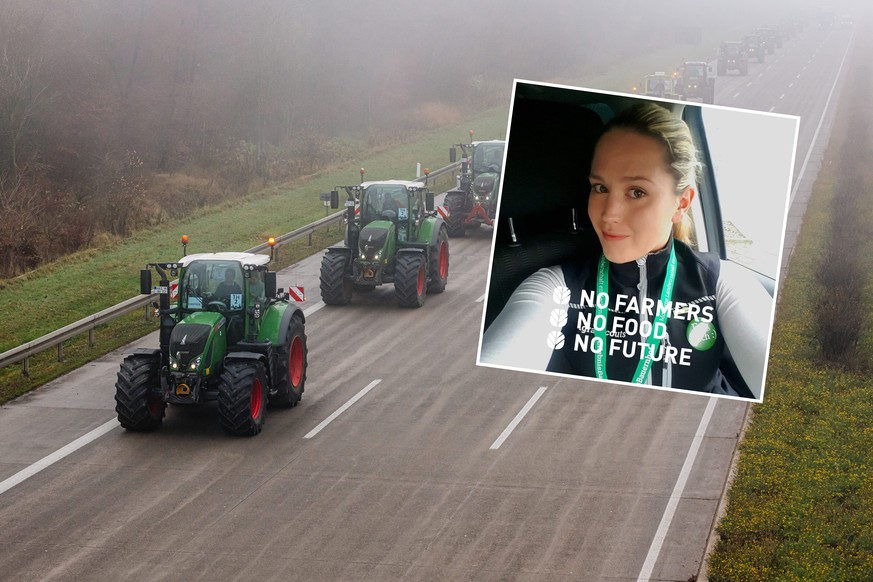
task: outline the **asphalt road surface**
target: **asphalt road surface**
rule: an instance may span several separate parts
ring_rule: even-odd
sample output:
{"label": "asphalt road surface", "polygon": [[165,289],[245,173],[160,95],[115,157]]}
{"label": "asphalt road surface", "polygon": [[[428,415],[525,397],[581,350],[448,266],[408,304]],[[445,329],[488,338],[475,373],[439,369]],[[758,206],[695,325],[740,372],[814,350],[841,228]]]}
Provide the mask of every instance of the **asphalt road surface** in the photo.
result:
{"label": "asphalt road surface", "polygon": [[[320,254],[280,273],[280,285],[305,285],[309,366],[302,405],[290,410],[270,410],[263,432],[255,438],[230,438],[221,432],[214,407],[171,407],[162,429],[152,433],[130,433],[118,428],[114,413],[114,380],[123,352],[108,355],[0,409],[0,577],[4,580],[507,580],[688,580],[699,572],[748,406],[742,402],[475,367],[492,229],[484,227],[450,243],[449,287],[417,310],[399,309],[388,286],[337,309],[320,305],[317,280]],[[851,36],[809,28],[760,65],[751,63],[748,77],[719,77],[716,104],[802,115],[796,171],[795,205],[811,185],[835,109],[835,81]],[[157,346],[154,333],[138,345]]]}

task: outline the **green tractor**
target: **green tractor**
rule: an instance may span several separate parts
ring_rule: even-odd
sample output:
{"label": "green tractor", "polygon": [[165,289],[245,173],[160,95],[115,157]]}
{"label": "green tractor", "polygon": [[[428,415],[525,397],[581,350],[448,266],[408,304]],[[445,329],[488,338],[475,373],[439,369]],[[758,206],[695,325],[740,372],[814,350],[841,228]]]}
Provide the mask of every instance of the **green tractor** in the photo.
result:
{"label": "green tractor", "polygon": [[744,44],[749,59],[755,58],[759,64],[765,62],[766,50],[762,43],[762,39],[758,34],[744,35]]}
{"label": "green tractor", "polygon": [[378,182],[364,182],[357,186],[341,186],[329,193],[331,208],[339,208],[339,189],[344,190],[348,196],[345,205],[348,213],[346,234],[343,246],[328,248],[322,260],[320,275],[320,287],[322,299],[326,305],[343,305],[349,303],[354,292],[368,292],[380,285],[393,282],[397,301],[404,307],[418,308],[423,304],[426,294],[442,293],[447,283],[449,262],[448,233],[444,220],[434,211],[434,195],[422,182],[390,180]]}
{"label": "green tractor", "polygon": [[676,80],[675,76],[668,75],[664,72],[655,72],[657,73],[645,76],[641,85],[643,94],[649,96],[661,98],[678,99],[678,95],[676,91]]}
{"label": "green tractor", "polygon": [[712,73],[712,67],[705,62],[699,61],[686,61],[678,70],[679,80],[677,83],[677,92],[681,95],[681,99],[688,101],[698,99],[705,103],[713,104],[714,100],[715,90],[715,77]]}
{"label": "green tractor", "polygon": [[[304,314],[299,307],[289,302],[289,294],[276,287],[276,273],[268,270],[269,256],[249,253],[223,252],[188,255],[173,263],[150,263],[140,276],[140,292],[159,294],[160,302],[156,307],[160,317],[159,349],[136,349],[122,361],[116,384],[116,410],[120,424],[126,429],[134,431],[154,430],[162,424],[167,404],[194,405],[216,400],[221,427],[229,434],[250,436],[260,433],[268,404],[285,408],[293,407],[301,400],[306,376],[307,354]],[[158,285],[152,286],[152,267],[160,277]],[[170,292],[177,293],[177,301],[171,307]],[[169,277],[178,277],[177,287],[170,283]]]}
{"label": "green tractor", "polygon": [[725,41],[720,44],[718,52],[717,75],[725,75],[729,72],[735,70],[741,75],[744,76],[748,74],[748,63],[749,55],[744,41]]}
{"label": "green tractor", "polygon": [[457,160],[457,147],[462,151],[461,169],[456,189],[447,192],[445,196],[445,204],[448,208],[447,226],[449,235],[453,237],[463,237],[468,226],[476,227],[483,223],[489,226],[493,225],[498,199],[502,165],[506,141],[498,140],[491,140],[457,144],[450,149],[450,161],[454,164]]}

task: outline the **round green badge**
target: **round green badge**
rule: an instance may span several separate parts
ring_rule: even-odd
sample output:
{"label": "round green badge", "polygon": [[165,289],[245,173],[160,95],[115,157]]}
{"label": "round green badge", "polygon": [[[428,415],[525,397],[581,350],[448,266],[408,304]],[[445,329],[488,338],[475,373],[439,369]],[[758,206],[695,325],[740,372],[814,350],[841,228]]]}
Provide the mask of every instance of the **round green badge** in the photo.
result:
{"label": "round green badge", "polygon": [[706,351],[712,348],[715,344],[717,336],[715,326],[710,322],[704,322],[697,320],[689,322],[686,332],[686,336],[689,343],[693,348],[699,351]]}

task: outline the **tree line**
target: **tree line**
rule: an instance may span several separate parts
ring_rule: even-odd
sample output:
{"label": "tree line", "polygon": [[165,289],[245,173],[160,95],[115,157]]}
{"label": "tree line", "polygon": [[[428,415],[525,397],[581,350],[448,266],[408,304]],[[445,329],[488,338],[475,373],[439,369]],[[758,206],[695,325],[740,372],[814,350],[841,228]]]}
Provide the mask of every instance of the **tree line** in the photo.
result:
{"label": "tree line", "polygon": [[[673,41],[672,36],[639,34],[666,17],[651,9],[602,11],[565,2],[530,3],[519,0],[444,1],[425,3],[373,0],[360,4],[339,1],[263,0],[247,3],[230,0],[3,0],[0,13],[0,277],[10,277],[107,238],[124,237],[139,229],[275,182],[289,180],[397,140],[411,132],[458,121],[483,108],[507,103],[513,78],[545,80],[565,72],[602,69],[628,55]],[[602,30],[621,29],[627,38],[618,44]]]}

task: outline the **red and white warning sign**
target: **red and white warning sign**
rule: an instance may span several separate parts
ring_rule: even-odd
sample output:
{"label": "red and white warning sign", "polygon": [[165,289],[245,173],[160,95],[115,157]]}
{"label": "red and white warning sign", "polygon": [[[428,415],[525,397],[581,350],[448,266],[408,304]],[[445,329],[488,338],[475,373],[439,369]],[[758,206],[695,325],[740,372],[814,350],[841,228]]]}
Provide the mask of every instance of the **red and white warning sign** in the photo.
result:
{"label": "red and white warning sign", "polygon": [[449,213],[448,205],[445,205],[441,206],[436,206],[437,211],[441,217],[446,218],[448,217]]}
{"label": "red and white warning sign", "polygon": [[300,286],[289,286],[288,290],[289,298],[296,302],[302,302],[306,300],[305,296],[304,287]]}
{"label": "red and white warning sign", "polygon": [[170,282],[170,300],[174,300],[178,299],[178,295],[179,291],[178,292],[179,279]]}

